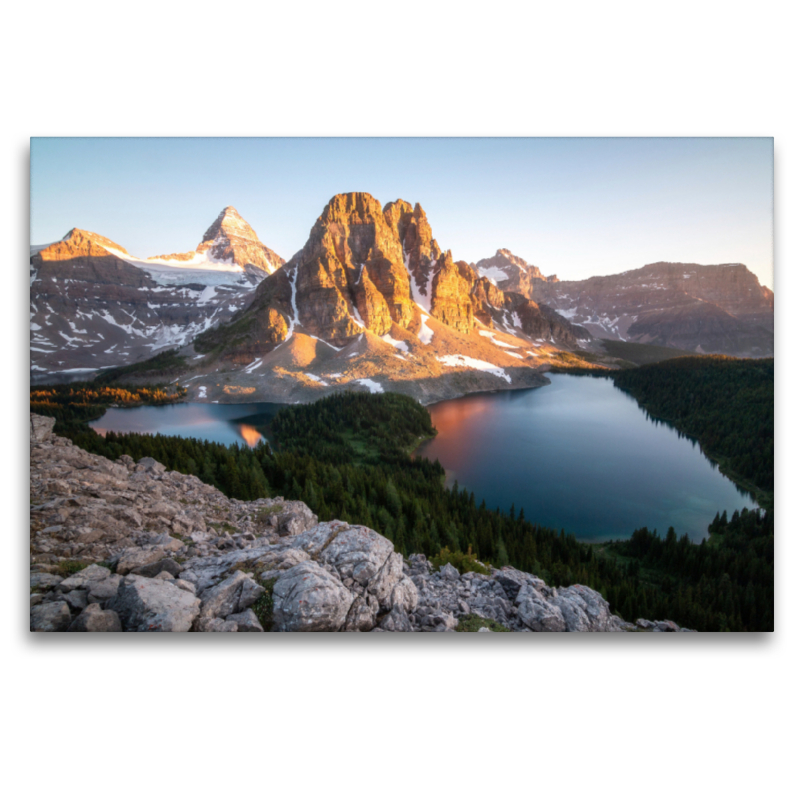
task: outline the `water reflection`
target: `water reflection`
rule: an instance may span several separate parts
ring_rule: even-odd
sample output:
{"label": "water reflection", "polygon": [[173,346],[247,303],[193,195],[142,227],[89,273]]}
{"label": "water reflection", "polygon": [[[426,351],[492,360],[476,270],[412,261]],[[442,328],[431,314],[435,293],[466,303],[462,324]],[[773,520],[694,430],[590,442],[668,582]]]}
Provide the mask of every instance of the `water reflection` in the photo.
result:
{"label": "water reflection", "polygon": [[227,445],[238,444],[254,447],[266,439],[269,423],[283,405],[270,403],[224,404],[181,403],[167,406],[147,406],[125,409],[108,409],[102,418],[90,424],[92,428],[102,435],[112,430],[121,433],[160,433],[166,435],[202,439]]}
{"label": "water reflection", "polygon": [[239,424],[239,434],[247,445],[252,448],[256,446],[264,437],[255,427],[245,424]]}
{"label": "water reflection", "polygon": [[717,511],[732,511],[756,504],[718,471],[692,439],[681,436],[671,426],[644,413],[633,398],[616,388],[609,379],[550,374],[551,385],[538,389],[471,396],[434,405],[429,410],[440,435],[421,446],[417,455],[439,460],[447,472],[448,486],[457,480],[460,486],[474,492],[479,503],[483,498],[490,508],[524,507],[526,517],[549,527],[567,530],[586,540],[628,538],[636,528],[647,526],[664,534],[671,525],[697,542],[707,535],[707,527]]}

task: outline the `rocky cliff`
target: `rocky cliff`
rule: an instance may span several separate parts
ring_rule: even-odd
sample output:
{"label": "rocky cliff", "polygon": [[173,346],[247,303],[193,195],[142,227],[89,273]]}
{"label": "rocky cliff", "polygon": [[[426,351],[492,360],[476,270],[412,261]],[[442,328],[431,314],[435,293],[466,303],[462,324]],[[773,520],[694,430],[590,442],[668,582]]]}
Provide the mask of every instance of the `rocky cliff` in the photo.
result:
{"label": "rocky cliff", "polygon": [[673,621],[627,623],[612,614],[601,595],[585,586],[550,587],[535,576],[507,567],[487,574],[461,574],[448,563],[435,573],[424,556],[414,555],[405,561],[388,540],[373,530],[338,520],[322,522],[302,503],[275,498],[246,502],[231,500],[194,477],[171,472],[149,457],[136,462],[124,455],[115,462],[88,453],[52,433],[54,419],[31,415],[30,627],[34,631],[110,632],[118,631],[233,632],[298,631],[453,632],[464,617],[480,618],[489,630],[500,625],[514,632],[681,630]]}
{"label": "rocky cliff", "polygon": [[33,248],[30,260],[30,295],[31,369],[33,374],[124,365],[144,359],[163,349],[184,345],[206,329],[227,320],[250,303],[256,285],[284,261],[258,241],[254,232],[232,208],[226,208],[210,228],[196,252],[148,260],[134,258],[123,247],[100,235],[74,228],[60,241],[41,248]]}

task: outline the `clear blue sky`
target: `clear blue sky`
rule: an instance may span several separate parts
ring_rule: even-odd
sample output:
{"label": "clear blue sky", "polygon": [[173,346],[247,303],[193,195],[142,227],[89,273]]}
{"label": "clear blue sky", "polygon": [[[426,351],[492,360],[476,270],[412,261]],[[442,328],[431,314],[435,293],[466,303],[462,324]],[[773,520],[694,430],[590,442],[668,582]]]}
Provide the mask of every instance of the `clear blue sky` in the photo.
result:
{"label": "clear blue sky", "polygon": [[86,228],[116,241],[138,257],[193,249],[223,206],[234,205],[263,241],[287,260],[302,247],[315,220],[334,193],[366,190],[383,203],[400,198],[423,205],[441,248],[452,250],[455,258],[475,262],[504,246],[549,273],[568,280],[623,271],[661,260],[706,263],[744,262],[764,284],[773,287],[772,209],[773,195],[773,144],[771,138],[641,139],[125,139],[37,138],[31,144],[31,244],[58,240],[72,227]]}

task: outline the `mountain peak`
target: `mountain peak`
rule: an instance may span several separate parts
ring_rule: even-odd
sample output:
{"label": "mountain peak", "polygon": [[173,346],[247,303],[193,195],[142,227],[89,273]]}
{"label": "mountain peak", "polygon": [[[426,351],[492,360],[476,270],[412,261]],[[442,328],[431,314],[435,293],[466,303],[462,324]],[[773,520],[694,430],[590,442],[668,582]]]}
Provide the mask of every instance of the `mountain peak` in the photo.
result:
{"label": "mountain peak", "polygon": [[233,206],[226,206],[207,230],[195,252],[200,253],[207,252],[214,261],[233,263],[243,268],[249,265],[262,272],[271,273],[286,262],[261,242],[257,234]]}
{"label": "mountain peak", "polygon": [[85,246],[90,243],[105,248],[111,248],[123,253],[128,253],[124,248],[107,238],[93,232],[77,228],[72,228],[60,241],[74,247],[78,247]]}

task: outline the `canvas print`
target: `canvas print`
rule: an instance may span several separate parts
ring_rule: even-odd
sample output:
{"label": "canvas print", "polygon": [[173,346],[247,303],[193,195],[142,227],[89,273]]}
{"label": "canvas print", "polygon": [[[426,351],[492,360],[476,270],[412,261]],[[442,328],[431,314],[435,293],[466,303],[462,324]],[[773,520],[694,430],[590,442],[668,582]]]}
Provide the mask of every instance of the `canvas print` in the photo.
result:
{"label": "canvas print", "polygon": [[37,632],[748,632],[773,630],[773,141],[768,138],[600,139],[314,139],[34,138],[31,142],[30,356],[30,629]]}

